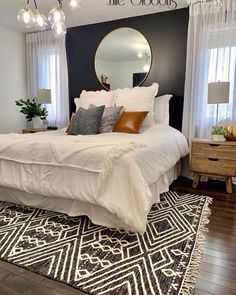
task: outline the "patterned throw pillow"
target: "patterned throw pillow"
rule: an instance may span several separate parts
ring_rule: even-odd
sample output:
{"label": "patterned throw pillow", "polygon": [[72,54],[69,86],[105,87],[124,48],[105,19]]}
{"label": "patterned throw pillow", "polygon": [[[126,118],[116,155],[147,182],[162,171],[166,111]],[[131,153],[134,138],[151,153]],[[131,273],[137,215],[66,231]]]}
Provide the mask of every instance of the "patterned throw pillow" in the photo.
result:
{"label": "patterned throw pillow", "polygon": [[[98,131],[98,133],[108,133],[112,132],[116,124],[116,123],[120,116],[120,114],[123,108],[123,106],[120,106],[116,107],[105,107],[105,108],[100,124]],[[95,105],[91,104],[89,108],[93,108],[96,107]]]}
{"label": "patterned throw pillow", "polygon": [[81,107],[78,110],[72,123],[69,132],[68,130],[68,135],[93,135],[98,133],[98,129],[100,125],[101,120],[104,110],[105,106],[104,105],[102,106],[96,107],[88,109],[85,109]]}

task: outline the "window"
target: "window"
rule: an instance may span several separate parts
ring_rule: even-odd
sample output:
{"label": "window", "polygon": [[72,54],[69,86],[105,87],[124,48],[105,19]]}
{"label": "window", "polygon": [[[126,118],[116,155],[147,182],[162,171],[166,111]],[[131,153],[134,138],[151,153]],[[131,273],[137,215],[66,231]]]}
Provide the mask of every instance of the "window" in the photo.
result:
{"label": "window", "polygon": [[55,39],[49,30],[44,32],[34,33],[26,35],[27,55],[27,71],[28,93],[29,97],[35,97],[38,89],[46,88],[47,89],[51,89],[52,97],[52,104],[47,105],[48,111],[48,118],[50,125],[54,125],[60,128],[64,127],[68,124],[69,114],[68,82],[68,76],[65,43],[65,38]]}
{"label": "window", "polygon": [[59,53],[56,47],[50,46],[46,46],[48,47],[43,47],[38,50],[38,88],[42,88],[51,89],[51,97],[52,101],[50,105],[46,105],[48,112],[48,119],[51,125],[56,125],[57,103],[57,98],[60,94],[60,84],[61,84],[59,71],[58,71],[60,63],[60,58]]}
{"label": "window", "polygon": [[[220,104],[219,107],[218,121],[229,120],[236,120],[236,58],[236,44],[226,47],[220,46],[221,41],[224,42],[230,37],[231,39],[231,34],[225,32],[223,40],[217,39],[217,35],[209,39],[212,45],[216,46],[218,42],[219,47],[211,48],[209,50],[209,56],[208,79],[208,83],[213,82],[221,81],[225,81],[230,82],[230,87],[229,104]],[[216,105],[207,105],[206,110],[206,118],[212,118],[213,116],[215,123],[217,119],[216,116]]]}

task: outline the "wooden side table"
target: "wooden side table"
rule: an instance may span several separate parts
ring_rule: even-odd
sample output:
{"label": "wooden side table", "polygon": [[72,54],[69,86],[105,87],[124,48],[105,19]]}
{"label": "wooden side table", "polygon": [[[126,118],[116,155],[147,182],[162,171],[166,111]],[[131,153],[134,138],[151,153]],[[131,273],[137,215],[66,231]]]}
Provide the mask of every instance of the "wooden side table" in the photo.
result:
{"label": "wooden side table", "polygon": [[22,132],[23,134],[30,133],[44,132],[47,131],[47,128],[36,128],[38,129],[34,128],[24,128],[26,129],[22,129]]}
{"label": "wooden side table", "polygon": [[218,178],[224,178],[226,181],[226,188],[228,193],[232,193],[232,177],[236,176],[236,142],[232,141],[213,141],[209,139],[196,138],[193,139],[191,144],[190,165],[191,171],[195,174],[193,182],[193,186],[195,189],[198,185],[201,176],[204,176]]}

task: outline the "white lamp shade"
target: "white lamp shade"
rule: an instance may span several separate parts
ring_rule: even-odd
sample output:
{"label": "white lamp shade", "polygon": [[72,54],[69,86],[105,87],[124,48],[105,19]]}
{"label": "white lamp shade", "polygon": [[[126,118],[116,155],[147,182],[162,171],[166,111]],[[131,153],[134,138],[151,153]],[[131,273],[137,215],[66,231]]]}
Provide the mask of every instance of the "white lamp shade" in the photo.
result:
{"label": "white lamp shade", "polygon": [[230,83],[228,82],[216,82],[212,83],[209,83],[208,86],[208,104],[216,104],[225,103],[229,103],[229,97]]}
{"label": "white lamp shade", "polygon": [[37,102],[43,104],[51,104],[51,89],[38,89],[37,92]]}

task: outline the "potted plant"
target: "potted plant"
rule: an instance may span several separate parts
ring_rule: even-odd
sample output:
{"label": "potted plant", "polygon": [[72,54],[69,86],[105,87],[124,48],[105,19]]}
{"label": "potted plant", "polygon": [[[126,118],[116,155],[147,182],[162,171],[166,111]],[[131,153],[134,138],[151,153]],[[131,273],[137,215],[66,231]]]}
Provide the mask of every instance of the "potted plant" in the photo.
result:
{"label": "potted plant", "polygon": [[217,125],[213,127],[211,132],[212,140],[217,141],[223,141],[225,140],[225,136],[227,132],[225,128],[223,127],[225,126],[219,126]]}
{"label": "potted plant", "polygon": [[41,120],[45,120],[47,118],[48,112],[46,108],[42,107],[43,106],[39,103],[36,102],[38,101],[34,98],[35,99],[29,99],[25,100],[21,99],[15,101],[16,105],[20,107],[22,107],[21,108],[20,112],[27,116],[26,117],[27,121],[32,121],[32,127],[35,128],[41,128],[43,124],[43,121]]}

